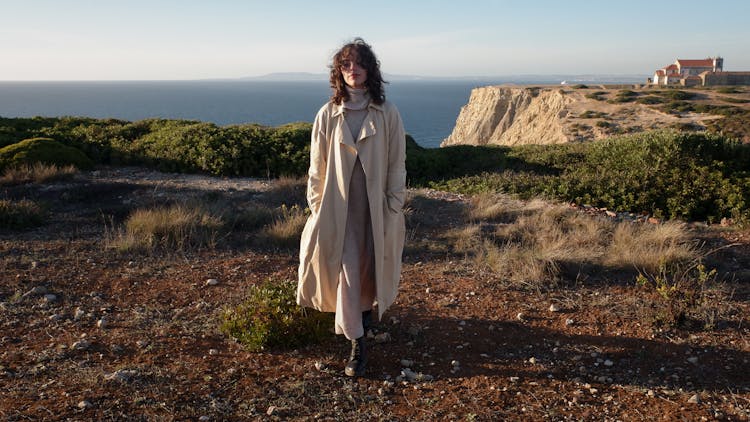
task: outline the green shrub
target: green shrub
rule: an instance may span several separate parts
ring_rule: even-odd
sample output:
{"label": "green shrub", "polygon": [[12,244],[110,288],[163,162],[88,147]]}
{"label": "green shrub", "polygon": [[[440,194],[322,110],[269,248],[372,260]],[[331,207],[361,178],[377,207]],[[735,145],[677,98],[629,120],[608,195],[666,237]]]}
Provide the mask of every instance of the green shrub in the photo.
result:
{"label": "green shrub", "polygon": [[325,340],[332,336],[333,313],[323,313],[301,307],[296,304],[296,281],[269,279],[265,283],[250,287],[249,297],[237,307],[224,310],[220,327],[221,331],[226,335],[234,338],[249,349],[255,351],[271,348],[287,349],[300,347]]}
{"label": "green shrub", "polygon": [[741,104],[750,102],[750,99],[735,98],[729,97],[720,98],[722,99],[722,102],[723,101],[731,103],[736,103]]}
{"label": "green shrub", "polygon": [[577,84],[572,86],[573,89],[588,89],[588,86],[584,84]]}
{"label": "green shrub", "polygon": [[741,93],[744,92],[736,87],[730,86],[729,86],[727,87],[723,87],[716,89],[716,92],[726,94]]}
{"label": "green shrub", "polygon": [[619,210],[638,212],[642,211],[662,217],[717,221],[724,217],[747,220],[750,216],[750,145],[720,136],[706,133],[686,133],[659,131],[616,137],[592,143],[514,147],[507,152],[508,166],[501,171],[430,182],[432,187],[467,193],[499,191],[527,198],[535,196],[553,197],[562,200]]}
{"label": "green shrub", "polygon": [[650,105],[653,104],[660,104],[664,102],[664,100],[660,97],[653,95],[646,95],[648,96],[641,97],[635,100],[637,103]]}
{"label": "green shrub", "polygon": [[680,90],[667,90],[662,92],[661,96],[662,95],[667,98],[673,100],[685,100],[692,99],[696,94]]}
{"label": "green shrub", "polygon": [[586,98],[593,99],[599,101],[604,101],[605,99],[603,96],[607,94],[605,91],[594,91],[596,92],[589,93],[585,95]]}
{"label": "green shrub", "polygon": [[48,138],[32,138],[13,144],[4,147],[0,149],[0,171],[11,167],[32,166],[37,163],[41,163],[49,165],[63,166],[72,165],[79,169],[89,169],[93,167],[93,163],[84,153],[77,149]]}
{"label": "green shrub", "polygon": [[21,229],[39,226],[43,223],[44,211],[39,205],[32,201],[23,199],[18,201],[6,200],[0,200],[0,228],[7,229]]}

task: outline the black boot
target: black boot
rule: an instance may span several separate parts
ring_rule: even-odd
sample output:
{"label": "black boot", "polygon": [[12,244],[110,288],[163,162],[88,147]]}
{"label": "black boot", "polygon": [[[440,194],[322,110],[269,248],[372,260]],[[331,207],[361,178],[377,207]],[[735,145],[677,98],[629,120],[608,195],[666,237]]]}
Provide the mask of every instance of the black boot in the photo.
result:
{"label": "black boot", "polygon": [[372,310],[362,311],[362,322],[364,330],[365,336],[367,335],[367,332],[372,325]]}
{"label": "black boot", "polygon": [[363,336],[351,341],[352,347],[350,359],[345,368],[345,375],[352,377],[360,377],[364,375],[367,358],[365,343],[365,337]]}

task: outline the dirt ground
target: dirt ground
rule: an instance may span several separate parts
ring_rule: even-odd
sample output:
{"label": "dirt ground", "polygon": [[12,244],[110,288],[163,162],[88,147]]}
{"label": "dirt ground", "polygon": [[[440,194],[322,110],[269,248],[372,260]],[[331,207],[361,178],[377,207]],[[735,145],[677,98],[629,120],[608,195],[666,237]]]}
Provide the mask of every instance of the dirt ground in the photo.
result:
{"label": "dirt ground", "polygon": [[[650,295],[634,284],[585,281],[538,292],[510,286],[461,258],[407,247],[399,297],[372,334],[389,333],[387,342],[370,341],[370,360],[366,377],[353,380],[342,375],[349,347],[343,338],[293,351],[250,352],[218,331],[220,310],[241,303],[249,286],[272,277],[296,279],[297,251],[278,251],[244,241],[240,235],[223,239],[216,248],[186,253],[126,254],[107,248],[105,241],[133,208],[192,195],[228,198],[238,202],[272,197],[273,184],[264,181],[161,174],[138,169],[104,169],[79,175],[71,181],[0,188],[5,198],[32,198],[49,206],[48,224],[35,229],[0,233],[0,417],[5,420],[607,420],[750,420],[750,285],[746,279],[723,284],[727,295],[712,329],[689,323],[673,328],[657,328],[637,312]],[[459,223],[464,201],[460,196],[432,192],[423,211],[431,218],[410,229],[410,240],[428,237]],[[750,266],[750,235],[747,231],[719,229],[702,233],[706,240],[722,247],[721,260],[742,277]]]}

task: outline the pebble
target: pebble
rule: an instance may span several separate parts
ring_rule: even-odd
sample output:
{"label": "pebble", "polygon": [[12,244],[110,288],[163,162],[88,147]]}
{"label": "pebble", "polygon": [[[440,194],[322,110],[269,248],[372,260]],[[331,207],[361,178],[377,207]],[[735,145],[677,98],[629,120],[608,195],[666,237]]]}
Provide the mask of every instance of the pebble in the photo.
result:
{"label": "pebble", "polygon": [[534,357],[532,357],[528,359],[528,362],[531,364],[536,364],[537,362],[536,358]]}
{"label": "pebble", "polygon": [[384,332],[379,334],[375,335],[375,342],[378,343],[385,343],[390,341],[391,337],[389,333],[388,332]]}
{"label": "pebble", "polygon": [[136,341],[137,348],[138,347],[142,349],[147,347],[149,343],[147,341],[141,340]]}
{"label": "pebble", "polygon": [[58,321],[62,319],[63,317],[61,315],[57,314],[52,314],[54,315],[49,316],[49,320],[52,321]]}
{"label": "pebble", "polygon": [[46,302],[56,302],[58,299],[57,295],[48,293],[48,294],[43,295]]}
{"label": "pebble", "polygon": [[604,365],[608,367],[610,367],[614,365],[614,362],[608,359],[604,361]]}
{"label": "pebble", "polygon": [[199,418],[199,421],[204,422],[209,421],[211,417],[204,415]]}
{"label": "pebble", "polygon": [[560,312],[561,310],[561,309],[558,305],[553,303],[553,304],[550,305],[549,310],[549,311],[554,313],[556,312]]}
{"label": "pebble", "polygon": [[113,373],[105,376],[106,380],[114,380],[123,382],[127,382],[133,377],[137,375],[137,371],[133,370],[121,369]]}
{"label": "pebble", "polygon": [[517,383],[520,379],[520,378],[516,376],[513,376],[509,378],[510,382],[515,383]]}
{"label": "pebble", "polygon": [[653,397],[651,398],[655,397],[655,392],[652,390],[648,390],[646,393],[646,395],[649,397]]}
{"label": "pebble", "polygon": [[27,292],[25,296],[32,295],[44,295],[48,293],[48,289],[44,286],[35,286],[28,292]]}
{"label": "pebble", "polygon": [[84,410],[93,407],[93,405],[90,401],[86,400],[81,400],[77,405],[78,408],[82,410]]}
{"label": "pebble", "polygon": [[699,394],[695,394],[688,399],[688,403],[699,404],[701,403],[701,399]]}
{"label": "pebble", "polygon": [[71,347],[72,348],[76,350],[87,350],[90,346],[90,342],[84,339],[77,341],[72,344]]}
{"label": "pebble", "polygon": [[565,325],[567,326],[571,326],[575,323],[573,319],[566,319],[565,321]]}
{"label": "pebble", "polygon": [[460,362],[457,360],[453,360],[452,359],[451,364],[454,367],[458,367],[460,366]]}
{"label": "pebble", "polygon": [[687,361],[692,364],[697,364],[699,359],[698,358],[698,357],[693,356],[688,358],[687,357]]}
{"label": "pebble", "polygon": [[317,371],[324,371],[327,367],[328,366],[324,363],[319,361],[316,361],[314,365]]}
{"label": "pebble", "polygon": [[217,279],[213,278],[209,279],[208,279],[205,284],[208,286],[215,286],[219,284],[219,282]]}
{"label": "pebble", "polygon": [[431,289],[430,288],[426,288],[425,291],[426,294],[430,294],[431,293]]}
{"label": "pebble", "polygon": [[266,413],[269,416],[271,416],[275,414],[277,409],[277,407],[272,405],[268,407]]}
{"label": "pebble", "polygon": [[210,349],[209,351],[209,355],[213,355],[212,356],[220,354],[218,353],[220,352],[216,349]]}
{"label": "pebble", "polygon": [[408,368],[410,368],[414,363],[414,361],[409,359],[401,359],[400,362],[401,366]]}
{"label": "pebble", "polygon": [[523,312],[519,312],[516,317],[518,320],[523,321],[525,320],[525,314]]}
{"label": "pebble", "polygon": [[105,329],[107,325],[107,320],[104,318],[102,318],[98,320],[96,324],[98,328],[103,329]]}
{"label": "pebble", "polygon": [[84,317],[85,315],[85,311],[83,311],[80,307],[76,309],[74,315],[74,320],[77,321]]}

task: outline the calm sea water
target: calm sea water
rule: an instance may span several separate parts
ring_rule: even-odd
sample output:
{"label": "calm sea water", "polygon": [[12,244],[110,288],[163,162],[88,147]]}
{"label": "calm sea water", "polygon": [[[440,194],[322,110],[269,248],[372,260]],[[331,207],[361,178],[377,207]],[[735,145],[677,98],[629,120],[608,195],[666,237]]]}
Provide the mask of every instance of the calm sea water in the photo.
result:
{"label": "calm sea water", "polygon": [[[0,82],[0,117],[63,116],[84,116],[98,118],[115,118],[133,121],[152,117],[208,121],[220,125],[255,123],[273,126],[296,121],[312,121],[318,109],[327,101],[330,92],[326,81],[283,82],[257,81],[164,81],[139,82]],[[386,85],[386,95],[400,110],[407,133],[411,134],[421,146],[436,147],[451,133],[461,107],[467,103],[472,88],[503,81],[430,81],[397,81]]]}

